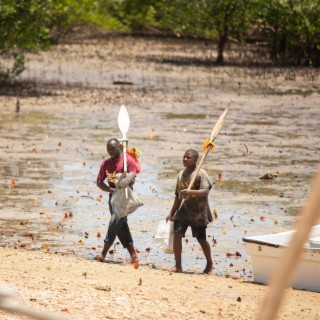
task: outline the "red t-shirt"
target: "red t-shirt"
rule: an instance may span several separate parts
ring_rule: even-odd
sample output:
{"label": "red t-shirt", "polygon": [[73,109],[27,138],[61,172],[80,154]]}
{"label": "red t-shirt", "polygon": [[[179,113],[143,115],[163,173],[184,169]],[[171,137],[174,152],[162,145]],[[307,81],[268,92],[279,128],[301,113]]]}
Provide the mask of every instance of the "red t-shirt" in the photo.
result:
{"label": "red t-shirt", "polygon": [[[122,153],[119,158],[117,163],[116,163],[110,158],[103,161],[100,167],[100,170],[97,177],[97,180],[102,180],[103,182],[106,178],[108,182],[108,183],[111,188],[115,188],[115,182],[116,174],[119,173],[123,173],[124,171],[123,160],[124,156]],[[136,174],[137,174],[137,168],[136,164],[133,159],[129,156],[127,156],[127,172],[132,172]],[[129,185],[132,188],[133,183]]]}

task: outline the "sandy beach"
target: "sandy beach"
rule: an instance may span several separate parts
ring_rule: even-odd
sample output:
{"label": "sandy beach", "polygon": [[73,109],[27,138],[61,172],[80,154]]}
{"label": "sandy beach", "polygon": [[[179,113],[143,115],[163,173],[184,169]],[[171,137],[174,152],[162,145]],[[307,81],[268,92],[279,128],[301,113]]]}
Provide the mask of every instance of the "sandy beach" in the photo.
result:
{"label": "sandy beach", "polygon": [[[18,301],[30,307],[60,314],[75,319],[155,319],[163,318],[174,319],[254,319],[261,301],[268,287],[248,283],[223,277],[188,274],[177,274],[166,271],[152,269],[146,266],[136,269],[130,264],[125,265],[109,263],[101,263],[80,258],[0,248],[0,283],[9,285],[16,288]],[[319,294],[296,290],[288,289],[283,306],[279,315],[278,319],[319,319],[320,315]],[[0,312],[1,319],[8,320],[21,318],[12,315],[8,315]]]}
{"label": "sandy beach", "polygon": [[[155,319],[161,317],[171,319],[253,319],[268,287],[253,284],[251,261],[242,240],[244,236],[279,232],[293,229],[310,187],[311,179],[319,168],[320,141],[318,133],[320,113],[320,90],[319,71],[314,69],[267,68],[230,65],[218,67],[210,62],[215,48],[200,41],[194,42],[124,37],[97,38],[75,39],[40,55],[28,55],[28,69],[22,74],[20,86],[1,86],[0,105],[0,265],[0,282],[17,288],[19,300],[32,307],[62,313],[74,319]],[[158,223],[167,216],[173,202],[173,194],[177,173],[182,167],[182,155],[186,149],[193,147],[201,151],[203,141],[208,137],[216,120],[228,105],[230,110],[214,151],[209,154],[205,167],[214,185],[209,197],[210,206],[219,216],[208,228],[208,239],[211,245],[214,264],[214,275],[201,275],[205,262],[199,246],[189,232],[183,246],[184,274],[173,274],[168,271],[174,264],[173,256],[163,253],[155,244],[153,239]],[[105,146],[107,138],[121,136],[116,122],[120,104],[125,104],[130,115],[129,143],[142,151],[142,171],[136,179],[135,190],[145,204],[128,218],[141,264],[137,270],[126,264],[127,254],[116,241],[112,254],[107,255],[108,264],[92,260],[101,250],[109,219],[108,196],[97,188],[95,181],[102,159],[107,156]],[[320,319],[319,294],[289,289],[279,319]],[[266,181],[258,178],[269,172],[276,174],[276,179]],[[0,313],[0,319],[18,319],[17,317]],[[231,61],[237,61],[236,51],[229,51]],[[18,100],[21,108],[16,112]]]}

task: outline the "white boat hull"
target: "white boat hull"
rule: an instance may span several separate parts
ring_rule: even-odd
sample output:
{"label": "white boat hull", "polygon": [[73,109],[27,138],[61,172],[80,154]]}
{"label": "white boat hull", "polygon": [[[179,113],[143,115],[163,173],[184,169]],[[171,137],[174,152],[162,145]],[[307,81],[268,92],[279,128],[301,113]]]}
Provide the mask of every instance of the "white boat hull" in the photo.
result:
{"label": "white boat hull", "polygon": [[[251,256],[254,280],[257,283],[268,284],[272,273],[284,251],[285,247],[287,247],[295,231],[289,231],[275,234],[260,236],[248,237],[242,238],[245,241],[247,253]],[[320,232],[320,225],[313,227],[310,239],[310,243],[306,243],[304,252],[300,261],[298,268],[291,286],[296,289],[318,292],[320,292],[320,247],[314,239],[318,239]]]}

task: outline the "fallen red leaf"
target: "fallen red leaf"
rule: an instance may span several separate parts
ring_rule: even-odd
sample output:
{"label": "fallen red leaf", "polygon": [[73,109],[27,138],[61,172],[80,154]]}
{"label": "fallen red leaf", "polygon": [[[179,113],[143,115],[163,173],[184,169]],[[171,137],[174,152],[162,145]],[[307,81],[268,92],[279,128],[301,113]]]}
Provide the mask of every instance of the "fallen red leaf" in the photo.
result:
{"label": "fallen red leaf", "polygon": [[266,218],[264,216],[260,216],[260,220],[263,221],[265,221]]}
{"label": "fallen red leaf", "polygon": [[148,253],[151,251],[151,248],[149,247],[144,250]]}

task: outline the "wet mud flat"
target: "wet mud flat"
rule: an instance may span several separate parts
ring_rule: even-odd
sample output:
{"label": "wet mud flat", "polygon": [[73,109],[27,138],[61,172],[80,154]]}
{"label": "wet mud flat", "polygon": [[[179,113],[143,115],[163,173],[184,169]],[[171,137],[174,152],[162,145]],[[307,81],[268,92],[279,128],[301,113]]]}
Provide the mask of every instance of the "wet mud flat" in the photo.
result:
{"label": "wet mud flat", "polygon": [[[30,82],[17,88],[1,88],[0,107],[0,245],[5,246],[79,255],[91,258],[100,253],[109,220],[108,197],[96,187],[95,182],[102,159],[107,156],[105,144],[110,137],[121,137],[117,124],[118,112],[121,104],[126,104],[131,120],[128,142],[142,150],[142,171],[137,178],[135,188],[145,204],[129,217],[129,222],[142,264],[146,264],[153,268],[171,268],[174,264],[173,256],[165,254],[155,246],[153,239],[158,222],[166,217],[173,203],[176,177],[182,166],[182,155],[186,149],[194,148],[201,152],[203,141],[209,136],[215,122],[228,105],[230,110],[214,151],[210,153],[204,166],[215,185],[209,196],[211,208],[217,210],[218,218],[208,228],[208,239],[212,246],[215,274],[252,281],[251,263],[242,241],[242,236],[284,231],[292,228],[309,189],[312,178],[319,166],[319,136],[320,102],[318,70],[265,69],[231,66],[219,67],[194,63],[180,64],[171,62],[185,58],[181,61],[202,61],[212,54],[212,49],[193,43],[123,38],[110,40],[89,40],[61,45],[39,56],[29,56],[29,67],[20,80]],[[184,267],[187,272],[200,273],[205,265],[201,250],[189,232],[183,244]],[[128,255],[117,242],[108,259],[115,262],[125,261]],[[266,180],[258,179],[267,173],[276,175],[275,179]],[[16,113],[17,99],[21,109]]]}

